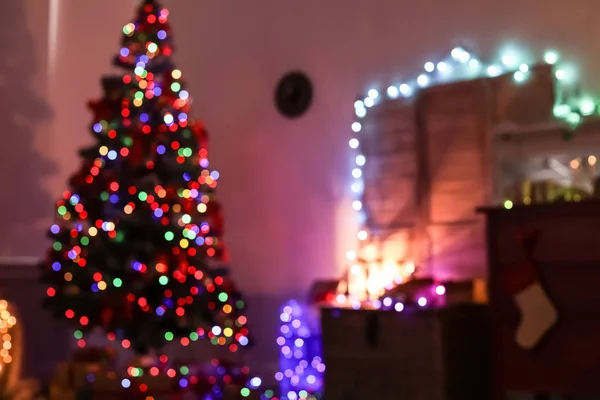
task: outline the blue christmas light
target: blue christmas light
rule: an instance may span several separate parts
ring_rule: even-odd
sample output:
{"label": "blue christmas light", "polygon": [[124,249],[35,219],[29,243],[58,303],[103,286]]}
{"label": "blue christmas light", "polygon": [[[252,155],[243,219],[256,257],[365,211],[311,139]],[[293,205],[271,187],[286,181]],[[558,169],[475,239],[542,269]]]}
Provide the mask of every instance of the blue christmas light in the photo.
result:
{"label": "blue christmas light", "polygon": [[280,371],[274,376],[280,383],[281,393],[285,393],[289,399],[298,399],[301,394],[315,394],[322,390],[325,366],[322,361],[321,340],[316,317],[311,317],[307,307],[300,305],[296,300],[289,300],[284,306],[280,315],[281,324],[280,329],[281,335],[277,339],[277,343],[280,348]]}

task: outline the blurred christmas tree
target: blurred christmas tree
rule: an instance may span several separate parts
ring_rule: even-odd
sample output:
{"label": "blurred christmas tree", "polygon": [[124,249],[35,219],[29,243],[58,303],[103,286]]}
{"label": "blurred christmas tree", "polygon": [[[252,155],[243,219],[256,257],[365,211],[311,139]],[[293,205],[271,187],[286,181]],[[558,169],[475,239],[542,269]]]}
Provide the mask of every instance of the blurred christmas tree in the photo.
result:
{"label": "blurred christmas tree", "polygon": [[170,59],[173,49],[167,11],[152,0],[144,0],[136,19],[125,26],[121,49],[114,64],[124,70],[123,76],[109,76],[102,79],[103,97],[88,104],[94,115],[91,131],[95,141],[93,146],[80,150],[83,166],[70,180],[70,187],[58,202],[56,223],[50,229],[53,242],[46,261],[42,265],[42,278],[49,286],[45,305],[58,317],[72,321],[80,346],[85,346],[85,333],[97,327],[102,327],[110,338],[143,354],[175,339],[184,345],[203,337],[234,352],[249,342],[243,301],[227,275],[225,250],[222,239],[223,217],[215,191],[219,174],[209,168],[207,153],[207,135],[202,123],[189,117],[191,99],[181,79],[183,73],[174,67]]}

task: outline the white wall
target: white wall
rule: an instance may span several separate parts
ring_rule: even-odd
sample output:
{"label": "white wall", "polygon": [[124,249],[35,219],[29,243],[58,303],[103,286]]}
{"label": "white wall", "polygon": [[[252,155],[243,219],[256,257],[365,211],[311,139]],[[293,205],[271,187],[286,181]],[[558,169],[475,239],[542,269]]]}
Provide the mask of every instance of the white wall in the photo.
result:
{"label": "white wall", "polygon": [[[272,302],[303,293],[314,278],[337,276],[346,246],[354,237],[347,187],[350,168],[348,147],[353,101],[371,85],[385,87],[399,79],[415,77],[425,61],[446,55],[451,46],[464,43],[473,45],[485,60],[506,43],[523,44],[537,54],[552,46],[580,65],[586,84],[598,89],[600,64],[596,43],[600,33],[598,0],[577,0],[574,6],[563,0],[444,1],[436,0],[284,0],[226,1],[172,0],[164,2],[170,7],[178,51],[175,56],[195,100],[194,115],[204,119],[210,130],[213,162],[222,171],[221,194],[226,209],[227,229],[235,276],[243,289],[254,298],[255,331],[271,333],[265,340],[271,341],[277,314]],[[98,81],[100,74],[110,71],[109,60],[117,50],[122,26],[133,16],[135,0],[106,0],[102,1],[52,0],[60,2],[57,59],[51,78],[35,85],[29,78],[17,80],[46,98],[54,113],[50,129],[42,124],[30,141],[31,147],[23,146],[8,151],[23,162],[12,161],[11,168],[34,162],[38,176],[47,169],[27,157],[33,148],[56,168],[49,176],[31,181],[22,168],[7,170],[3,161],[0,185],[8,194],[0,197],[3,211],[11,210],[22,189],[13,189],[15,182],[30,188],[23,191],[41,196],[32,189],[40,180],[53,197],[63,190],[66,178],[80,164],[75,151],[92,138],[87,131],[90,116],[85,107],[86,100],[100,93]],[[315,83],[315,101],[308,115],[291,122],[278,115],[273,104],[273,88],[282,74],[293,69],[303,69]],[[9,38],[16,43],[9,47],[29,57],[36,52],[38,75],[48,68],[45,9],[39,0],[26,0],[27,23]],[[37,235],[1,230],[1,255],[40,255],[45,247]],[[23,198],[13,214],[29,223],[45,224],[46,209],[33,215],[21,205],[32,203],[41,209],[49,205],[45,199]],[[8,143],[12,130],[2,128],[1,143]],[[0,110],[13,100],[0,96]],[[33,39],[25,43],[22,35],[28,33]],[[0,3],[16,3],[21,0],[0,0]]]}

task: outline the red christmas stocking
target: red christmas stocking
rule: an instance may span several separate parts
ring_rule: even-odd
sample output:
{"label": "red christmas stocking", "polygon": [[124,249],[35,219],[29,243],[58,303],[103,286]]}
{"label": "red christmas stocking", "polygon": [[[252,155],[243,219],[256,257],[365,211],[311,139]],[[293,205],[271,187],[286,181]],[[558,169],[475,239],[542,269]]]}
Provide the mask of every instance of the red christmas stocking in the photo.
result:
{"label": "red christmas stocking", "polygon": [[528,261],[516,268],[512,268],[504,272],[505,285],[508,292],[513,296],[521,314],[521,320],[516,333],[516,341],[523,349],[531,349],[537,345],[552,326],[556,323],[558,316],[556,309],[554,305],[547,295],[539,280],[535,267],[531,261]]}

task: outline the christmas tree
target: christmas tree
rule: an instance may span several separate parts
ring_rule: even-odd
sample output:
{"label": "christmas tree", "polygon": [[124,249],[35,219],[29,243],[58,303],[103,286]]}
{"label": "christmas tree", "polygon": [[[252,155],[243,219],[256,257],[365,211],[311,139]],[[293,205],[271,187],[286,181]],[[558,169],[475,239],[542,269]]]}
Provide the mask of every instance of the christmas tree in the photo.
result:
{"label": "christmas tree", "polygon": [[203,337],[234,352],[249,342],[243,300],[227,275],[222,213],[215,191],[219,176],[217,171],[209,168],[207,153],[207,134],[202,122],[190,118],[191,98],[185,89],[181,71],[175,68],[171,59],[173,48],[167,10],[152,0],[144,0],[134,21],[124,26],[121,50],[113,63],[123,71],[122,75],[104,77],[102,81],[103,97],[88,104],[94,115],[90,128],[95,144],[81,150],[82,166],[70,179],[69,186],[57,204],[57,217],[49,232],[54,243],[41,267],[43,281],[48,284],[46,305],[57,317],[69,320],[74,326],[80,346],[85,346],[85,334],[95,328],[101,327],[111,339],[142,354],[177,339],[183,346]]}

